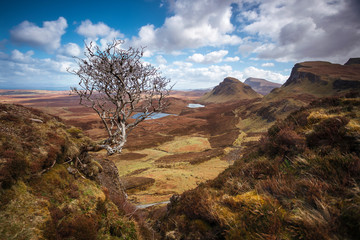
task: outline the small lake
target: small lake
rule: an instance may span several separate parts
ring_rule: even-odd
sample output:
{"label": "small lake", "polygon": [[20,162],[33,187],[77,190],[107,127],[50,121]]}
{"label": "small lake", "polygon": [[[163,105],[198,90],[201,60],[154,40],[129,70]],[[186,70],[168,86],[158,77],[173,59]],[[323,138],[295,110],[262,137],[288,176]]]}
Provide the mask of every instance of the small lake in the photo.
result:
{"label": "small lake", "polygon": [[[170,115],[174,115],[176,114],[171,114],[159,112],[160,113],[154,113],[146,118],[146,120],[153,119],[157,119],[165,117]],[[143,113],[138,113],[134,114],[131,118],[135,119],[143,115]]]}
{"label": "small lake", "polygon": [[189,103],[187,107],[190,108],[198,108],[205,107],[205,106],[201,104],[197,104],[191,103],[190,105]]}

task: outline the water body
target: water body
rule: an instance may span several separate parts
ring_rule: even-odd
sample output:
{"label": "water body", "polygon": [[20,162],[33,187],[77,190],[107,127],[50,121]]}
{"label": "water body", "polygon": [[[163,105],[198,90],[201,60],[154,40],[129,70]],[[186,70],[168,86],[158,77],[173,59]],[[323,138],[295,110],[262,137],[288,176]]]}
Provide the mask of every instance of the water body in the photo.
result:
{"label": "water body", "polygon": [[[146,120],[153,119],[157,119],[171,115],[175,115],[176,114],[171,114],[159,112],[160,113],[154,113],[146,118]],[[135,119],[143,115],[143,113],[137,113],[133,115],[132,118]]]}
{"label": "water body", "polygon": [[205,106],[201,104],[197,104],[191,103],[190,105],[189,103],[187,107],[190,108],[198,108],[205,107]]}

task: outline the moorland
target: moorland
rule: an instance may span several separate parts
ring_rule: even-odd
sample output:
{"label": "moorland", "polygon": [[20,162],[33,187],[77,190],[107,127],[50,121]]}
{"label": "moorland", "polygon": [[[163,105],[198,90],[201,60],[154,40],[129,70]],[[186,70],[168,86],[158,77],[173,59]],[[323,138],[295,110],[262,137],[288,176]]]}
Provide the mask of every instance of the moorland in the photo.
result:
{"label": "moorland", "polygon": [[[132,132],[122,153],[108,156],[105,150],[96,149],[97,143],[105,137],[105,132],[96,114],[78,104],[78,98],[68,93],[32,90],[0,90],[1,184],[0,230],[3,237],[17,239],[83,239],[358,239],[360,235],[360,187],[360,65],[355,58],[343,65],[326,62],[303,62],[295,65],[289,78],[281,87],[275,88],[264,96],[253,90],[250,86],[230,77],[225,79],[211,91],[173,92],[168,99],[171,106],[164,112],[172,114],[162,118],[145,120]],[[197,108],[188,107],[192,102],[205,105]]]}

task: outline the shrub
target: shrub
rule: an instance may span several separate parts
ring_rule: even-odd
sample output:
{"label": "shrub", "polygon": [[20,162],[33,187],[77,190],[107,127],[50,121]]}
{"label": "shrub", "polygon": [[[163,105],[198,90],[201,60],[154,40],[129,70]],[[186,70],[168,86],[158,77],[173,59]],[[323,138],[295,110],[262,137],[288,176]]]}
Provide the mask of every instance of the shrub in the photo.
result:
{"label": "shrub", "polygon": [[345,126],[349,121],[349,119],[342,117],[336,117],[332,118],[329,118],[322,121],[318,124],[314,126],[313,132],[307,135],[306,138],[307,145],[312,148],[323,145],[329,145],[333,147],[342,146],[346,134],[346,130]]}
{"label": "shrub", "polygon": [[340,230],[345,236],[349,236],[353,239],[360,239],[360,198],[358,195],[358,197],[346,202],[344,206],[341,210],[340,221]]}
{"label": "shrub", "polygon": [[13,183],[25,175],[26,175],[27,171],[28,171],[29,165],[28,161],[21,155],[17,153],[10,151],[6,151],[7,156],[11,156],[11,158],[7,158],[7,159],[4,165],[1,169],[0,174],[0,176],[2,180],[2,187],[5,188],[10,188]]}
{"label": "shrub", "polygon": [[212,210],[212,208],[207,198],[209,197],[207,193],[203,190],[201,189],[202,188],[198,189],[187,191],[182,194],[181,199],[180,212],[184,213],[188,218],[193,220],[198,219],[204,220],[205,221],[209,223],[215,223],[219,221],[216,215],[212,214],[211,208]]}
{"label": "shrub", "polygon": [[107,215],[106,200],[102,200],[100,197],[97,201],[96,206],[96,212],[101,215],[104,216],[106,216]]}
{"label": "shrub", "polygon": [[67,239],[73,237],[74,239],[81,240],[96,240],[97,238],[98,224],[95,216],[91,215],[86,215],[82,214],[76,216],[72,219],[66,219],[66,221],[62,221],[59,225],[57,229],[58,236],[62,239]]}
{"label": "shrub", "polygon": [[230,230],[228,233],[228,239],[274,239],[278,236],[282,229],[282,225],[284,224],[284,212],[280,206],[275,202],[268,198],[260,195],[253,191],[252,191],[233,197],[227,197],[223,199],[223,204],[229,208],[231,212],[236,213],[235,223],[230,226]]}
{"label": "shrub", "polygon": [[72,127],[66,130],[68,131],[66,132],[70,133],[72,137],[77,138],[81,138],[83,136],[82,131],[81,129],[74,127]]}
{"label": "shrub", "polygon": [[133,222],[126,222],[126,223],[119,220],[114,223],[110,225],[110,227],[109,231],[112,237],[113,236],[120,237],[124,237],[125,235],[125,239],[137,239],[136,231],[135,226]]}
{"label": "shrub", "polygon": [[279,126],[275,125],[268,130],[268,134],[260,140],[260,150],[263,152],[268,154],[273,157],[277,155],[281,156],[282,155],[293,155],[297,153],[302,152],[305,148],[305,139],[298,134],[292,129],[288,126],[281,128]]}

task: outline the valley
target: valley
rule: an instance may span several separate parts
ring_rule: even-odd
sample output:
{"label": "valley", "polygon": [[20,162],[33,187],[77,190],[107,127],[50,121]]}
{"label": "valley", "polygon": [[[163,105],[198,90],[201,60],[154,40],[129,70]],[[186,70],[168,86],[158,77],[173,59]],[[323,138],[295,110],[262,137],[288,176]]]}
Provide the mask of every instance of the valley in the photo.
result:
{"label": "valley", "polygon": [[[187,190],[193,189],[201,183],[214,178],[232,163],[224,158],[224,154],[232,150],[232,144],[236,139],[235,134],[221,146],[211,143],[213,139],[227,132],[234,132],[235,122],[227,123],[221,120],[221,128],[223,132],[214,132],[214,128],[220,128],[217,123],[208,121],[214,116],[218,117],[226,113],[230,109],[223,110],[216,104],[206,106],[188,105],[196,103],[197,96],[187,96],[192,93],[178,91],[169,97],[170,106],[166,111],[169,115],[161,118],[145,120],[129,135],[129,139],[122,153],[108,157],[105,150],[95,153],[97,158],[107,158],[114,162],[118,169],[120,177],[123,182],[131,202],[138,205],[168,201],[173,194],[180,194]],[[104,140],[106,133],[99,118],[93,111],[78,104],[77,96],[70,96],[68,92],[34,91],[10,91],[0,90],[0,101],[4,103],[20,104],[29,107],[35,108],[63,119],[65,123],[76,126],[83,130],[85,134],[95,141]]]}
{"label": "valley", "polygon": [[[168,98],[170,104],[161,117],[143,121],[131,133],[121,154],[107,155],[107,151],[96,148],[106,136],[104,128],[94,112],[78,104],[77,96],[72,96],[65,92],[56,92],[32,90],[0,90],[0,128],[1,146],[5,157],[1,158],[0,179],[2,186],[0,200],[4,207],[0,209],[0,216],[14,215],[9,228],[3,227],[8,224],[4,217],[0,219],[4,236],[11,236],[20,229],[24,216],[31,217],[33,211],[38,217],[36,221],[26,223],[27,236],[43,235],[50,239],[69,235],[70,227],[72,236],[84,233],[82,223],[89,223],[97,227],[97,231],[85,230],[97,238],[131,236],[132,239],[178,239],[358,239],[359,234],[360,134],[360,64],[353,60],[344,65],[321,62],[303,62],[295,65],[287,81],[280,88],[273,88],[265,97],[254,91],[250,86],[230,77],[226,78],[217,86],[205,94],[201,91],[184,92],[175,90]],[[260,79],[250,79],[258,85],[265,84],[265,90],[269,91],[269,84]],[[20,209],[26,203],[27,209]]]}

